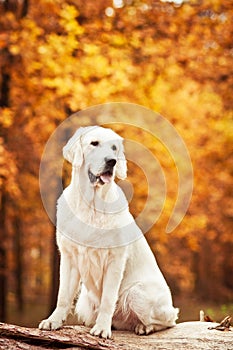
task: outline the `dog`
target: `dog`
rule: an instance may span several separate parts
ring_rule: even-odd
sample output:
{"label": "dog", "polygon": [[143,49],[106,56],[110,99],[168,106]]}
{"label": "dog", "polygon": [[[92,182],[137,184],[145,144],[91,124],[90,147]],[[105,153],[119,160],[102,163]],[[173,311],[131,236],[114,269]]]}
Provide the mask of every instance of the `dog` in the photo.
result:
{"label": "dog", "polygon": [[118,178],[122,180],[127,177],[127,166],[124,154],[123,139],[111,129],[96,126],[80,127],[63,148],[63,157],[72,164],[72,172],[71,183],[63,192],[58,200],[57,211],[57,244],[61,253],[60,270],[60,283],[56,308],[50,316],[39,324],[39,329],[50,330],[59,329],[66,321],[73,305],[73,301],[79,292],[79,297],[74,311],[77,316],[77,323],[90,327],[90,334],[111,339],[112,329],[134,331],[139,335],[145,335],[171,327],[175,326],[178,315],[179,309],[173,307],[171,292],[158,266],[155,258],[145,238],[128,209],[128,204],[123,192],[113,179]]}

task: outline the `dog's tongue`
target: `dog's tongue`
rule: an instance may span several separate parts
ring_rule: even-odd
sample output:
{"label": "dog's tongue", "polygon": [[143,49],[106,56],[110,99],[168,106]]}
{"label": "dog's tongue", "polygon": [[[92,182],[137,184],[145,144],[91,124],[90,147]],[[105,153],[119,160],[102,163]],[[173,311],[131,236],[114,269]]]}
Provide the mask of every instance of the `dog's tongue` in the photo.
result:
{"label": "dog's tongue", "polygon": [[100,177],[101,180],[105,183],[110,183],[111,179],[111,175],[107,174],[102,174]]}

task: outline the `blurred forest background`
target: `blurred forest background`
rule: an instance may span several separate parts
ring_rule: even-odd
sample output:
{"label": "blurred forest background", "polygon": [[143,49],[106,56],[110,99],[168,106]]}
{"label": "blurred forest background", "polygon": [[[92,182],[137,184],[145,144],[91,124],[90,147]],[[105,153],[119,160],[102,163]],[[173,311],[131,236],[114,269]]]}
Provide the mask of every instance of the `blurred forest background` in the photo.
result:
{"label": "blurred forest background", "polygon": [[[132,138],[142,142],[157,155],[166,174],[168,196],[163,214],[148,234],[147,238],[174,295],[175,304],[181,309],[181,320],[199,319],[198,311],[202,308],[216,319],[233,312],[233,246],[232,223],[233,216],[232,199],[232,128],[233,36],[232,16],[233,10],[232,1],[208,0],[173,1],[139,0],[55,0],[1,0],[0,5],[0,239],[0,320],[25,325],[34,326],[47,315],[55,303],[58,259],[54,243],[54,227],[50,222],[41,202],[38,178],[40,161],[46,141],[59,124],[73,113],[91,106],[108,102],[120,101],[140,104],[165,116],[176,128],[186,143],[191,156],[194,172],[194,191],[188,212],[181,224],[169,236],[165,231],[175,194],[176,183],[175,166],[166,153],[136,129],[128,130],[118,127],[118,132],[123,136],[132,134]],[[130,207],[134,215],[140,210],[146,191],[146,183],[143,179],[143,175],[129,164],[129,180],[134,183],[135,200]]]}

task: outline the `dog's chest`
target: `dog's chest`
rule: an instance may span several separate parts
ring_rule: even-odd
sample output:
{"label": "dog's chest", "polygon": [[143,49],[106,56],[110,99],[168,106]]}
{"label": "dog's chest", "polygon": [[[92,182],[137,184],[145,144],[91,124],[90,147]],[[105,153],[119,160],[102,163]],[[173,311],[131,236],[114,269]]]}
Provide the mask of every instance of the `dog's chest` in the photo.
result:
{"label": "dog's chest", "polygon": [[94,287],[99,290],[102,285],[102,280],[104,273],[106,267],[107,269],[109,252],[108,249],[98,249],[80,246],[79,245],[78,254],[78,266],[81,277],[82,282],[85,284],[88,289],[92,289]]}
{"label": "dog's chest", "polygon": [[79,210],[79,213],[83,222],[91,227],[98,229],[108,229],[112,228],[113,224],[115,227],[115,217],[112,213],[110,209],[107,210],[103,205],[100,210],[96,210],[95,207],[89,207],[84,209],[86,210]]}

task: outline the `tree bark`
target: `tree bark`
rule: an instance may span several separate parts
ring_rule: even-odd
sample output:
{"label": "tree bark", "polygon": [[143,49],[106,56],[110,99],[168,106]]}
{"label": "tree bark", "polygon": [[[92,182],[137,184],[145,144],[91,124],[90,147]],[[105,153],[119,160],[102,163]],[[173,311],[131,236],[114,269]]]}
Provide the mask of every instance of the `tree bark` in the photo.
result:
{"label": "tree bark", "polygon": [[28,11],[29,1],[27,0],[22,0],[24,1],[18,0],[6,0],[2,3],[4,3],[4,9],[6,12],[9,11],[13,13],[18,17],[16,18],[22,18],[26,16]]}
{"label": "tree bark", "polygon": [[185,322],[179,324],[175,327],[146,336],[138,336],[131,332],[121,331],[113,331],[113,339],[106,340],[89,335],[89,329],[83,326],[68,326],[56,331],[43,331],[38,329],[28,328],[12,325],[0,323],[0,348],[13,350],[18,349],[28,349],[32,350],[57,348],[58,349],[64,348],[86,349],[113,350],[117,349],[122,350],[150,350],[155,349],[162,350],[172,350],[176,349],[183,350],[200,350],[215,349],[228,350],[232,349],[233,335],[232,328],[227,331],[223,332],[216,330],[207,329],[216,325],[215,323],[207,322]]}
{"label": "tree bark", "polygon": [[[6,318],[6,305],[7,283],[7,274],[6,270],[7,266],[6,240],[7,233],[6,216],[6,208],[8,200],[8,197],[6,189],[6,180],[2,175],[2,185],[0,189],[0,245],[1,243],[0,250],[0,319],[5,322]],[[0,75],[1,73],[0,82],[0,108],[9,107],[9,92],[10,76],[7,72],[7,63],[6,63],[6,67],[3,63],[3,67],[0,67]],[[3,140],[4,144],[7,144],[7,134],[2,127],[0,131],[0,136]],[[7,49],[3,56],[3,62],[7,62],[8,59],[10,56]]]}
{"label": "tree bark", "polygon": [[16,290],[16,298],[18,311],[22,312],[24,307],[23,288],[23,263],[22,258],[23,260],[23,249],[21,241],[21,233],[22,235],[21,228],[21,223],[19,217],[19,213],[15,212],[17,213],[14,219],[14,226],[15,246],[15,252],[16,266],[15,270]]}
{"label": "tree bark", "polygon": [[1,212],[0,219],[0,240],[1,244],[0,249],[0,319],[3,321],[7,320],[6,319],[6,305],[7,283],[7,272],[6,270],[7,260],[5,244],[6,236],[6,194],[4,188],[4,184],[2,187],[2,193],[0,193],[0,214]]}

